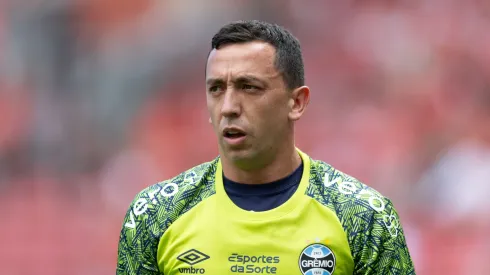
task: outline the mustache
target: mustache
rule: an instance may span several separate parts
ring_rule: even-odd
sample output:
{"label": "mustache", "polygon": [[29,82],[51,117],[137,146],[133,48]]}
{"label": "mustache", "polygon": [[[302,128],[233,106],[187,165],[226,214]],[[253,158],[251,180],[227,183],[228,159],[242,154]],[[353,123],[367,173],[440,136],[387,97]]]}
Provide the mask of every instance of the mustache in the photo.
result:
{"label": "mustache", "polygon": [[244,124],[243,122],[236,119],[229,119],[225,118],[221,120],[219,124],[220,129],[223,129],[227,127],[235,127],[245,129]]}

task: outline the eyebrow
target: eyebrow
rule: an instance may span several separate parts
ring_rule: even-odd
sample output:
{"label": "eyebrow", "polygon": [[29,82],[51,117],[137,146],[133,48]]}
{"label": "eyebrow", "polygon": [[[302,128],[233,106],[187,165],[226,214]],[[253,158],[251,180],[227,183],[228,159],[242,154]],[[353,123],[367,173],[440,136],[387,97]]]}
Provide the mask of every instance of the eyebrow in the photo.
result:
{"label": "eyebrow", "polygon": [[211,78],[207,80],[206,79],[206,83],[207,85],[220,84],[224,83],[224,81],[220,78]]}
{"label": "eyebrow", "polygon": [[[244,75],[237,77],[234,81],[235,83],[246,82],[257,82],[263,84],[261,85],[266,85],[266,82],[259,78],[251,75]],[[226,82],[221,78],[211,78],[206,81],[207,86],[208,85],[219,84]]]}

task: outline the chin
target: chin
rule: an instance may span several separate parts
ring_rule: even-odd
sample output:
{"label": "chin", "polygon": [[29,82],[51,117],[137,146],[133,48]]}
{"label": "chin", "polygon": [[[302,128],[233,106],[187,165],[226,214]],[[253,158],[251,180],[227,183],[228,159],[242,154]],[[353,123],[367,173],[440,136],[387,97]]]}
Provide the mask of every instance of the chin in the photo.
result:
{"label": "chin", "polygon": [[225,154],[225,155],[230,161],[235,162],[239,162],[248,161],[254,158],[249,150],[241,149],[243,150],[235,150],[231,149],[233,150],[227,150]]}
{"label": "chin", "polygon": [[228,161],[232,163],[234,166],[239,168],[243,170],[251,170],[256,169],[256,168],[261,166],[261,163],[260,158],[258,153],[252,150],[248,149],[244,149],[242,150],[233,150],[227,151],[225,155],[224,155]]}
{"label": "chin", "polygon": [[223,146],[221,150],[220,149],[220,154],[224,157],[233,162],[245,160],[250,159],[252,154],[250,150],[245,148],[231,148],[228,146]]}

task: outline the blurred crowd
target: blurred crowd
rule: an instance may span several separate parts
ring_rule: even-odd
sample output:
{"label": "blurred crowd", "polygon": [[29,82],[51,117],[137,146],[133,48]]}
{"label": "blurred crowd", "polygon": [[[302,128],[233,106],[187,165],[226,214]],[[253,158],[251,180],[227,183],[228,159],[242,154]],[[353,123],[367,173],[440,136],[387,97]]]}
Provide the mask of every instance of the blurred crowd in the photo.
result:
{"label": "blurred crowd", "polygon": [[210,160],[217,155],[216,141],[208,120],[205,100],[204,68],[212,36],[222,24],[239,19],[262,19],[285,25],[300,39],[304,53],[307,85],[312,88],[312,100],[305,116],[298,124],[297,144],[299,148],[372,186],[391,199],[399,211],[418,274],[490,274],[490,52],[490,2],[485,0],[341,0],[208,1],[168,0],[0,0],[0,207],[1,274],[114,274],[119,233],[124,215],[135,194],[145,187],[173,176],[199,163]]}

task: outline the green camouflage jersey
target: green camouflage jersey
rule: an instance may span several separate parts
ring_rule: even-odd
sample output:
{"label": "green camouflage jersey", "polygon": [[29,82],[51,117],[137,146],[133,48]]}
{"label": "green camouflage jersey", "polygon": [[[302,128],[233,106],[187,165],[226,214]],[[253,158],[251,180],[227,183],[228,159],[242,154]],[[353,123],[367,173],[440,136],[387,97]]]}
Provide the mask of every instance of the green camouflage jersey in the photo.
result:
{"label": "green camouflage jersey", "polygon": [[360,274],[416,274],[406,243],[398,215],[391,201],[373,189],[321,161],[315,160],[298,150],[304,165],[303,175],[296,191],[286,202],[271,210],[260,212],[247,211],[236,206],[228,196],[224,188],[220,158],[193,168],[173,178],[148,187],[137,195],[131,205],[124,220],[119,242],[117,271],[119,275],[139,274],[143,275],[206,274],[212,275],[233,274],[285,274],[289,275]]}

